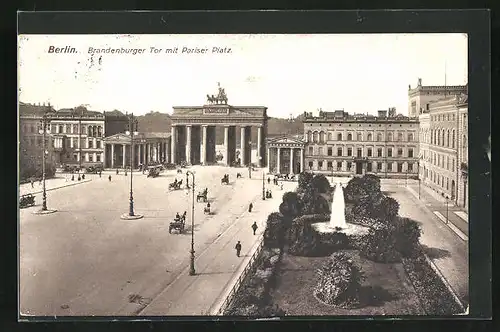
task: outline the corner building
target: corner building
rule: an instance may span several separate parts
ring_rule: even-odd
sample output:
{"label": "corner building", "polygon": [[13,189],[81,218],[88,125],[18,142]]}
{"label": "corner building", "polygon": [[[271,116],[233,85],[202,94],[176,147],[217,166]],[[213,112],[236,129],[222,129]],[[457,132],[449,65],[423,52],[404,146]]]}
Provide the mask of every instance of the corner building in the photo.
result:
{"label": "corner building", "polygon": [[344,111],[322,112],[316,118],[310,113],[304,113],[305,168],[306,170],[339,176],[346,176],[370,174],[388,178],[408,178],[418,176],[418,162],[419,150],[418,139],[419,125],[418,118],[411,118],[395,114],[395,109],[391,108],[387,111],[378,111],[378,116],[368,115],[351,115]]}

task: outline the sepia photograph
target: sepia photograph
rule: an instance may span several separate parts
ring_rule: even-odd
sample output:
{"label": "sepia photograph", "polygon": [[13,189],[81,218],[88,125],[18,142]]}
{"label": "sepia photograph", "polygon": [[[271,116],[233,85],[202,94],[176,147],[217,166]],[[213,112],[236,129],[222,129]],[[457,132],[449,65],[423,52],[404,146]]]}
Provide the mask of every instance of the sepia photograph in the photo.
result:
{"label": "sepia photograph", "polygon": [[436,316],[469,315],[468,34],[462,33],[371,34],[168,34],[18,35],[18,155],[19,207],[18,223],[19,271],[19,317],[143,317],[216,316],[237,317],[333,316]]}

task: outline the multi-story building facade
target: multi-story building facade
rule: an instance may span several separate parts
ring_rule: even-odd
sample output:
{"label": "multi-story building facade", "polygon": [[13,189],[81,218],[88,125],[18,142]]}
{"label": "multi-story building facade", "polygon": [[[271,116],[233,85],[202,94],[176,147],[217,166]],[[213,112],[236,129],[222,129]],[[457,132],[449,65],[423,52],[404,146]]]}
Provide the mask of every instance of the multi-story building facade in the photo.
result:
{"label": "multi-story building facade", "polygon": [[408,97],[409,101],[408,108],[408,116],[413,118],[414,117],[418,117],[422,111],[428,111],[431,103],[447,97],[447,96],[460,95],[467,92],[467,86],[463,85],[455,86],[423,86],[421,77],[419,79],[416,88],[412,88],[410,84],[408,87]]}
{"label": "multi-story building facade", "polygon": [[104,114],[94,111],[90,111],[83,107],[78,107],[71,109],[61,109],[51,115],[51,133],[57,140],[56,146],[60,152],[59,164],[78,164],[85,166],[96,164],[102,164],[104,159],[104,145],[103,141],[105,129]]}
{"label": "multi-story building facade", "polygon": [[456,205],[467,207],[467,156],[468,152],[467,143],[467,96],[463,93],[461,96],[455,95],[432,102],[419,116],[421,128],[420,135],[421,166],[420,171],[420,177],[423,183],[443,196],[450,198]]}
{"label": "multi-story building facade", "polygon": [[313,171],[342,176],[359,175],[370,173],[383,177],[409,178],[418,176],[418,163],[419,149],[418,140],[419,124],[418,119],[395,114],[395,109],[391,108],[387,111],[379,111],[378,116],[368,115],[351,115],[344,111],[322,112],[316,117],[309,113],[304,113],[305,170]]}

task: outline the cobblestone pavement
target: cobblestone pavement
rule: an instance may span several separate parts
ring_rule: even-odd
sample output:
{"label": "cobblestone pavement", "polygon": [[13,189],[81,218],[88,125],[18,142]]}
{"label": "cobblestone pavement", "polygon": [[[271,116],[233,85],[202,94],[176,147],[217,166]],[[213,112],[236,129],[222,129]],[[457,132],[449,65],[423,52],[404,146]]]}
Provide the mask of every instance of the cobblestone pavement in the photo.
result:
{"label": "cobblestone pavement", "polygon": [[[82,184],[50,191],[48,195],[49,207],[57,209],[56,213],[45,215],[34,215],[37,206],[20,210],[20,310],[23,315],[125,315],[138,313],[150,303],[151,313],[166,313],[177,314],[175,302],[164,310],[160,300],[154,301],[158,296],[168,294],[165,289],[189,266],[191,193],[186,190],[168,191],[168,184],[176,178],[186,180],[186,175],[167,170],[157,178],[148,178],[144,175],[134,173],[134,196],[135,212],[145,216],[141,220],[121,220],[120,215],[128,211],[130,176],[114,175],[111,181],[104,175]],[[176,301],[184,301],[185,295],[194,289],[206,289],[205,278],[217,278],[218,287],[223,288],[240,262],[232,257],[235,239],[243,240],[244,250],[250,249],[253,235],[249,238],[251,222],[261,218],[262,205],[259,201],[263,183],[257,179],[236,179],[236,172],[241,172],[245,178],[248,174],[238,169],[219,167],[192,167],[196,172],[197,192],[206,187],[214,215],[203,215],[204,203],[196,203],[194,228],[198,275],[186,284],[182,276],[177,280],[187,286],[185,292],[177,293]],[[168,226],[175,213],[188,211],[187,230],[182,234],[168,233]],[[184,307],[186,311],[195,312],[208,304],[206,311],[214,299],[206,298],[200,307]],[[230,174],[230,185],[220,185],[220,179],[225,172]],[[250,201],[255,205],[252,215],[244,217]],[[273,192],[277,206],[280,200],[279,189],[275,188]],[[180,287],[175,286],[170,288],[180,292]],[[254,171],[254,177],[259,177],[261,173]],[[258,230],[263,231],[263,222]]]}
{"label": "cobblestone pavement", "polygon": [[[400,203],[400,215],[406,217],[416,220],[421,224],[422,230],[421,241],[429,258],[433,261],[448,282],[459,298],[466,307],[468,303],[468,283],[469,275],[468,242],[461,238],[449,227],[433,213],[437,210],[442,211],[436,202],[431,201],[431,197],[427,197],[426,201],[419,200],[406,188],[404,184],[383,184],[381,188]],[[455,209],[450,207],[448,213],[449,218],[456,221],[461,218],[455,214]]]}

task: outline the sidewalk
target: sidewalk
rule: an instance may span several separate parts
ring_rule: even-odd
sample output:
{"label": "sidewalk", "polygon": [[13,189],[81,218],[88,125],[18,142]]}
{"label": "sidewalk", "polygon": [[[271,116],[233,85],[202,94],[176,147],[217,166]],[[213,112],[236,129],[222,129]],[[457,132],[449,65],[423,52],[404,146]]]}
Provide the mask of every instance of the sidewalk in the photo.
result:
{"label": "sidewalk", "polygon": [[[297,183],[284,184],[284,191],[273,190],[274,198],[264,201],[260,200],[260,195],[254,199],[254,210],[250,213],[246,211],[240,215],[234,223],[213,243],[203,252],[198,254],[195,261],[196,276],[188,276],[189,266],[158,296],[137,315],[144,316],[154,316],[207,315],[224,301],[224,296],[234,284],[237,278],[246,265],[256,249],[265,228],[265,223],[269,213],[277,210],[281,200],[282,193],[295,189]],[[234,246],[238,240],[243,244],[242,257],[236,257]],[[256,220],[259,227],[255,236],[252,232],[250,226]]]}
{"label": "sidewalk", "polygon": [[[451,228],[453,232],[463,240],[467,241],[469,232],[468,221],[468,214],[461,208],[448,203],[446,206],[446,200],[443,202],[438,200],[429,192],[430,188],[424,189],[425,186],[421,185],[420,188],[420,201],[433,213],[437,216],[439,220]],[[418,184],[411,183],[406,188],[417,200],[419,199],[418,188]]]}
{"label": "sidewalk", "polygon": [[[46,191],[49,191],[65,187],[72,186],[88,182],[92,180],[92,178],[86,175],[86,179],[78,181],[77,180],[71,181],[70,177],[66,178],[63,176],[59,176],[54,178],[46,179]],[[34,195],[42,193],[43,189],[42,185],[38,181],[33,183],[33,189],[31,183],[27,183],[19,185],[19,196],[31,193]]]}

